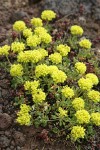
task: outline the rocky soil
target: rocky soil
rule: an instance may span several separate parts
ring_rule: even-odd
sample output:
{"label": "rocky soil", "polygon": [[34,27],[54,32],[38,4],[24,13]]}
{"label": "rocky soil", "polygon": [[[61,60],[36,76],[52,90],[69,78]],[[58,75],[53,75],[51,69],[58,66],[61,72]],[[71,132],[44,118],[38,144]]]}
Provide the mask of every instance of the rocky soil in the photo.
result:
{"label": "rocky soil", "polygon": [[[27,22],[30,18],[39,16],[42,10],[46,8],[47,9],[52,9],[59,13],[58,17],[57,15],[56,25],[58,25],[62,27],[64,22],[66,22],[66,26],[69,25],[76,24],[80,25],[84,28],[85,32],[84,36],[89,37],[92,41],[94,46],[93,50],[95,50],[95,51],[98,56],[99,59],[100,57],[100,12],[99,14],[100,8],[100,1],[98,0],[75,0],[77,1],[71,0],[52,0],[34,0],[36,1],[31,0],[29,6],[28,0],[23,1],[19,0],[11,1],[13,0],[3,0],[5,1],[0,1],[0,46],[9,43],[10,39],[10,37],[12,34],[12,24],[17,20],[21,20],[21,19]],[[14,105],[14,98],[19,93],[12,88],[11,87],[11,78],[9,74],[6,69],[2,66],[2,61],[5,61],[5,58],[1,57],[0,58],[0,150],[75,150],[77,144],[78,143],[74,144],[69,141],[65,141],[58,138],[57,139],[48,133],[47,129],[45,129],[41,128],[37,129],[32,126],[28,127],[18,125],[15,120],[17,111],[18,111],[18,107]],[[98,150],[100,149],[100,145],[99,141],[100,134],[99,129],[96,129],[97,133],[94,138],[82,144],[83,150]],[[38,1],[38,3],[35,2]],[[49,140],[46,139],[49,138]]]}

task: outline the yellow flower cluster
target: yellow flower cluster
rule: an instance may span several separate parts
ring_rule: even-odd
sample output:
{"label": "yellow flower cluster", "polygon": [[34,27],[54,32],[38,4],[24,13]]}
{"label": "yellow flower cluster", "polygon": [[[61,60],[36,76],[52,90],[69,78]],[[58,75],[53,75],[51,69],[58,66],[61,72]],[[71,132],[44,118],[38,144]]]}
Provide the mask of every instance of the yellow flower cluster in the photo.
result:
{"label": "yellow flower cluster", "polygon": [[50,34],[46,33],[43,34],[43,33],[39,36],[41,40],[41,42],[48,44],[52,42],[52,38]]}
{"label": "yellow flower cluster", "polygon": [[83,30],[82,27],[81,27],[77,25],[73,25],[72,27],[71,25],[70,31],[71,29],[71,34],[74,35],[82,35],[83,34]]}
{"label": "yellow flower cluster", "polygon": [[82,62],[79,62],[75,63],[75,68],[80,74],[84,74],[86,71],[86,65]]}
{"label": "yellow flower cluster", "polygon": [[13,26],[13,30],[20,32],[24,30],[26,27],[25,23],[22,21],[16,21]]}
{"label": "yellow flower cluster", "polygon": [[27,126],[31,124],[31,115],[29,113],[31,109],[30,106],[29,106],[25,104],[21,104],[20,107],[21,110],[19,111],[17,115],[19,117],[15,120],[21,125],[27,125]]}
{"label": "yellow flower cluster", "polygon": [[31,28],[27,28],[23,30],[23,36],[27,38],[27,37],[32,36],[33,32],[32,34],[32,29]]}
{"label": "yellow flower cluster", "polygon": [[35,76],[38,78],[42,76],[46,76],[49,72],[48,67],[46,64],[43,64],[36,66],[35,71]]}
{"label": "yellow flower cluster", "polygon": [[100,102],[100,92],[98,91],[92,90],[88,92],[88,95],[89,99],[96,103],[99,102]]}
{"label": "yellow flower cluster", "polygon": [[63,109],[60,107],[58,109],[59,113],[59,117],[62,118],[66,116],[67,116],[68,111]]}
{"label": "yellow flower cluster", "polygon": [[36,27],[34,31],[34,32],[37,36],[41,36],[39,35],[43,34],[47,33],[47,30],[43,27]]}
{"label": "yellow flower cluster", "polygon": [[10,72],[11,76],[22,76],[23,74],[23,68],[21,64],[13,64],[12,66],[11,64]]}
{"label": "yellow flower cluster", "polygon": [[88,39],[82,39],[79,43],[80,47],[87,49],[90,49],[92,44]]}
{"label": "yellow flower cluster", "polygon": [[81,124],[88,123],[89,123],[90,119],[90,115],[89,115],[88,111],[87,111],[83,109],[84,110],[78,110],[75,115],[77,119],[77,122]]}
{"label": "yellow flower cluster", "polygon": [[50,74],[53,79],[54,82],[57,83],[64,83],[64,82],[67,78],[66,74],[62,71],[60,70],[55,66],[54,65],[48,66],[46,64],[43,64],[36,66],[35,71],[35,76],[38,78],[42,76],[46,76],[46,75]]}
{"label": "yellow flower cluster", "polygon": [[0,55],[8,55],[9,54],[10,46],[6,45],[1,47],[0,48]]}
{"label": "yellow flower cluster", "polygon": [[13,50],[13,52],[18,52],[18,53],[24,50],[25,48],[25,44],[22,42],[13,42],[11,45],[11,50]]}
{"label": "yellow flower cluster", "polygon": [[36,80],[32,81],[26,81],[24,85],[25,90],[27,90],[31,91],[32,97],[33,97],[33,101],[36,103],[40,103],[44,101],[46,97],[46,94],[41,90],[43,89],[38,89],[38,88],[40,84],[39,80],[36,81]]}
{"label": "yellow flower cluster", "polygon": [[86,79],[82,77],[82,78],[79,79],[78,82],[79,87],[83,90],[87,90],[87,91],[91,89],[93,86],[93,85],[92,81],[88,78],[86,78]]}
{"label": "yellow flower cluster", "polygon": [[26,41],[28,46],[32,47],[36,47],[41,43],[41,39],[36,35],[31,35],[33,36],[29,36]]}
{"label": "yellow flower cluster", "polygon": [[30,50],[22,52],[19,53],[17,57],[17,61],[20,62],[25,62],[23,63],[31,62],[36,63],[45,58],[45,56],[49,55],[48,54],[46,50],[42,49],[41,50],[39,49],[37,50]]}
{"label": "yellow flower cluster", "polygon": [[49,74],[52,75],[53,72],[57,72],[58,70],[57,66],[53,65],[50,65],[48,69],[49,70]]}
{"label": "yellow flower cluster", "polygon": [[62,55],[61,57],[60,53],[55,52],[54,54],[49,55],[49,59],[54,63],[57,64],[62,63]]}
{"label": "yellow flower cluster", "polygon": [[72,103],[72,105],[75,110],[79,110],[84,109],[84,100],[83,99],[79,97],[80,98],[75,98]]}
{"label": "yellow flower cluster", "polygon": [[32,94],[33,100],[35,103],[41,103],[45,100],[46,96],[45,92],[42,91],[42,89],[37,89],[34,93],[34,90]]}
{"label": "yellow flower cluster", "polygon": [[67,98],[72,98],[74,96],[74,92],[73,89],[69,88],[71,87],[65,86],[62,90],[62,94]]}
{"label": "yellow flower cluster", "polygon": [[31,54],[31,58],[30,61],[34,63],[36,63],[43,59],[43,57],[41,53],[42,52],[40,52],[37,50],[33,50]]}
{"label": "yellow flower cluster", "polygon": [[85,134],[85,129],[83,127],[79,126],[73,126],[72,130],[71,131],[71,136],[74,141],[78,140],[80,138],[84,138]]}
{"label": "yellow flower cluster", "polygon": [[33,91],[37,89],[40,84],[38,80],[37,81],[35,80],[33,81],[26,81],[24,85],[25,90],[29,90],[33,92]]}
{"label": "yellow flower cluster", "polygon": [[92,113],[91,116],[91,120],[95,125],[100,126],[100,113],[98,112],[94,113]]}
{"label": "yellow flower cluster", "polygon": [[43,48],[39,48],[38,50],[41,54],[42,55],[42,59],[46,57],[47,55],[48,57],[48,52],[44,49]]}
{"label": "yellow flower cluster", "polygon": [[34,52],[30,50],[28,51],[20,52],[17,56],[17,60],[18,62],[22,62],[26,63],[31,61],[32,57],[32,52]]}
{"label": "yellow flower cluster", "polygon": [[99,83],[99,79],[98,78],[95,74],[91,73],[87,73],[89,74],[86,74],[86,78],[90,79],[92,81],[93,85],[97,85]]}
{"label": "yellow flower cluster", "polygon": [[41,15],[41,18],[44,20],[50,21],[55,18],[56,18],[56,13],[55,13],[51,10],[44,10]]}
{"label": "yellow flower cluster", "polygon": [[31,20],[31,24],[35,27],[39,27],[43,26],[42,20],[39,18],[32,18]]}
{"label": "yellow flower cluster", "polygon": [[36,35],[42,40],[40,41],[47,44],[50,43],[52,40],[52,38],[50,34],[48,34],[46,29],[42,27],[36,27],[34,31],[35,35]]}
{"label": "yellow flower cluster", "polygon": [[[52,73],[48,72],[51,74],[51,78],[52,77],[54,82],[57,83],[64,83],[64,82],[67,78],[67,76],[63,71],[59,70],[54,70],[56,71],[52,70],[51,69]],[[56,69],[56,68],[55,67],[55,69]]]}
{"label": "yellow flower cluster", "polygon": [[57,51],[59,51],[59,53],[63,56],[67,56],[68,54],[69,51],[70,53],[70,47],[66,45],[60,44],[61,45],[57,46]]}

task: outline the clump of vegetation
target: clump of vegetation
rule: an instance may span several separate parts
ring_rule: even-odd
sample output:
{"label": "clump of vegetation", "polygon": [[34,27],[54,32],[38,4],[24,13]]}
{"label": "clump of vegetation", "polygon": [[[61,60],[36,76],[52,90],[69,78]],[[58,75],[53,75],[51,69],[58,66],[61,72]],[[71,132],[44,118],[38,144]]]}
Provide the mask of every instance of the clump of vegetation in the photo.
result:
{"label": "clump of vegetation", "polygon": [[[72,141],[76,141],[89,136],[93,135],[94,125],[100,126],[100,111],[99,107],[100,97],[100,93],[97,87],[99,82],[99,65],[97,60],[93,61],[95,56],[91,48],[92,44],[90,40],[82,37],[84,31],[81,26],[76,25],[70,26],[70,33],[68,38],[64,37],[56,40],[53,36],[51,36],[53,28],[51,23],[49,22],[56,18],[56,14],[50,10],[46,10],[41,13],[41,18],[32,18],[30,22],[31,25],[27,26],[23,21],[16,21],[13,26],[13,30],[16,31],[16,37],[12,40],[11,45],[7,45],[0,47],[0,55],[5,55],[9,63],[10,69],[9,71],[12,77],[12,85],[15,89],[20,86],[24,88],[24,96],[20,96],[16,98],[19,105],[20,105],[20,109],[17,115],[16,121],[21,125],[28,125],[26,126],[34,125],[37,127],[41,126],[49,128],[49,130],[55,133],[60,136],[64,136],[71,139]],[[91,72],[86,65],[93,62],[93,69]],[[13,63],[10,62],[9,57],[10,53],[14,55]]]}

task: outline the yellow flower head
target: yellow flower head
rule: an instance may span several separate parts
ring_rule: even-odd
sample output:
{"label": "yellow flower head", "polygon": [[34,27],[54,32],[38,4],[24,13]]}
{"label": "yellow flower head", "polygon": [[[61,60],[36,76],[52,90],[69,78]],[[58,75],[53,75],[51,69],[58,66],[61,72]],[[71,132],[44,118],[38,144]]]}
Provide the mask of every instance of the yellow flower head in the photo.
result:
{"label": "yellow flower head", "polygon": [[24,85],[25,90],[31,90],[31,81],[26,81]]}
{"label": "yellow flower head", "polygon": [[88,49],[90,49],[92,44],[88,39],[82,39],[79,43],[80,47]]}
{"label": "yellow flower head", "polygon": [[41,90],[43,89],[37,89],[36,91],[32,93],[33,101],[36,103],[41,103],[45,100],[46,96],[46,94]]}
{"label": "yellow flower head", "polygon": [[78,140],[80,138],[84,138],[85,134],[85,129],[83,127],[79,126],[73,126],[72,130],[71,131],[71,136],[74,141]]}
{"label": "yellow flower head", "polygon": [[84,74],[86,71],[86,65],[82,62],[78,62],[75,64],[75,68],[80,74]]}
{"label": "yellow flower head", "polygon": [[63,56],[67,56],[68,54],[69,51],[70,53],[70,47],[66,45],[60,44],[61,45],[57,46],[57,51],[59,51],[59,53]]}
{"label": "yellow flower head", "polygon": [[84,109],[84,100],[83,99],[79,97],[80,98],[75,98],[72,103],[72,105],[75,110],[79,110]]}
{"label": "yellow flower head", "polygon": [[30,114],[28,113],[23,114],[21,113],[20,115],[20,112],[17,114],[18,116],[16,120],[20,125],[24,125],[28,126],[31,125],[31,118],[32,118]]}
{"label": "yellow flower head", "polygon": [[41,42],[46,43],[44,44],[48,44],[52,42],[52,38],[50,34],[46,33],[41,33],[41,35],[39,36],[41,40]]}
{"label": "yellow flower head", "polygon": [[49,55],[48,54],[48,53],[45,49],[39,48],[38,50],[41,54],[43,59],[44,58]]}
{"label": "yellow flower head", "polygon": [[43,26],[42,20],[39,18],[32,18],[31,20],[31,24],[35,27],[39,27]]}
{"label": "yellow flower head", "polygon": [[23,68],[21,64],[15,64],[11,65],[11,67],[10,72],[11,76],[22,76],[23,74]]}
{"label": "yellow flower head", "polygon": [[89,99],[96,103],[100,102],[100,92],[93,90],[92,90],[88,92],[88,95]]}
{"label": "yellow flower head", "polygon": [[90,119],[90,115],[89,115],[88,111],[87,111],[83,109],[84,110],[78,110],[75,115],[77,119],[77,122],[81,124],[88,123],[89,123]]}
{"label": "yellow flower head", "polygon": [[32,57],[32,52],[34,52],[30,50],[28,51],[20,52],[17,56],[17,60],[18,62],[22,62],[26,63],[31,61]]}
{"label": "yellow flower head", "polygon": [[37,66],[36,65],[35,71],[35,75],[38,79],[40,76],[44,76],[48,75],[49,72],[48,67],[46,64],[42,64]]}
{"label": "yellow flower head", "polygon": [[29,113],[31,109],[30,106],[29,106],[25,104],[21,104],[20,109],[20,110],[17,115],[19,117],[15,120],[21,125],[25,125],[29,126],[31,123],[31,115]]}
{"label": "yellow flower head", "polygon": [[33,91],[37,89],[40,84],[39,81],[33,80],[35,81],[26,81],[24,85],[25,90],[29,90],[33,92]]}
{"label": "yellow flower head", "polygon": [[[53,71],[52,69],[51,77],[52,77],[54,82],[57,83],[64,83],[64,82],[67,78],[67,76],[64,72],[60,70],[57,70]],[[50,74],[50,69],[49,72]],[[56,67],[55,69],[57,69]]]}
{"label": "yellow flower head", "polygon": [[13,42],[11,45],[11,50],[13,50],[13,52],[18,52],[18,53],[24,50],[25,48],[25,44],[22,42]]}
{"label": "yellow flower head", "polygon": [[65,86],[62,90],[62,94],[67,98],[72,98],[74,96],[74,92],[73,89],[72,89],[69,87]]}
{"label": "yellow flower head", "polygon": [[71,29],[71,34],[74,35],[82,35],[83,34],[83,30],[82,27],[81,27],[77,25],[73,25],[72,27],[71,25],[70,31]]}
{"label": "yellow flower head", "polygon": [[88,78],[86,78],[86,79],[82,77],[82,78],[79,79],[78,82],[79,87],[83,90],[87,90],[87,91],[91,89],[93,86],[93,85],[92,81]]}
{"label": "yellow flower head", "polygon": [[53,65],[51,65],[48,67],[49,73],[50,74],[52,75],[53,72],[57,72],[58,70],[57,66]]}
{"label": "yellow flower head", "polygon": [[25,23],[22,21],[16,21],[13,26],[13,30],[20,32],[24,30],[26,27]]}
{"label": "yellow flower head", "polygon": [[41,42],[41,39],[36,35],[32,35],[34,36],[29,36],[26,41],[28,46],[33,47],[37,47],[37,44],[38,46]]}
{"label": "yellow flower head", "polygon": [[62,118],[66,116],[67,116],[67,112],[69,111],[62,109],[60,106],[58,109],[59,113],[59,117]]}
{"label": "yellow flower head", "polygon": [[27,28],[23,30],[23,36],[27,38],[27,37],[32,36],[33,32],[32,34],[32,29],[31,28]]}
{"label": "yellow flower head", "polygon": [[91,120],[96,126],[100,126],[100,113],[98,112],[94,113],[92,113],[91,116]]}
{"label": "yellow flower head", "polygon": [[40,61],[43,57],[41,53],[42,52],[40,52],[37,50],[33,50],[32,54],[31,52],[31,57],[30,61],[34,63],[36,63]]}
{"label": "yellow flower head", "polygon": [[41,36],[41,34],[43,34],[47,33],[47,30],[43,27],[36,27],[34,31],[35,34],[39,36]]}
{"label": "yellow flower head", "polygon": [[27,113],[30,112],[31,108],[30,106],[25,104],[22,104],[21,103],[20,108],[23,113]]}
{"label": "yellow flower head", "polygon": [[41,18],[44,20],[50,21],[55,18],[56,18],[56,13],[54,11],[50,10],[44,10],[41,15]]}
{"label": "yellow flower head", "polygon": [[86,78],[90,79],[92,81],[93,85],[97,85],[99,83],[99,79],[98,78],[95,74],[91,73],[87,73],[89,74],[86,74]]}
{"label": "yellow flower head", "polygon": [[8,55],[9,54],[10,46],[6,45],[1,47],[0,48],[0,55]]}
{"label": "yellow flower head", "polygon": [[31,62],[36,63],[40,61],[42,58],[43,60],[43,57],[40,51],[36,50],[27,50],[29,51],[20,52],[17,57],[17,61],[20,62],[26,62],[24,63]]}
{"label": "yellow flower head", "polygon": [[54,54],[49,55],[49,59],[54,63],[57,64],[62,63],[62,55],[61,57],[60,53],[55,52]]}

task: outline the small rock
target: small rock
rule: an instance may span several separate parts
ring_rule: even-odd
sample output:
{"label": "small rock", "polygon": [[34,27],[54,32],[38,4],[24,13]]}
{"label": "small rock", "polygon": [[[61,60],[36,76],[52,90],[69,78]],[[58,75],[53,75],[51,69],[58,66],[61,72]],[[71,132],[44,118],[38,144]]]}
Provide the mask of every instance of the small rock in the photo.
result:
{"label": "small rock", "polygon": [[25,135],[26,133],[28,137],[31,137],[35,135],[36,134],[36,130],[34,126],[28,126],[30,127],[26,126],[23,126],[22,130]]}
{"label": "small rock", "polygon": [[28,14],[26,12],[22,11],[16,11],[18,12],[13,12],[13,13],[10,18],[10,22],[13,23],[16,21],[21,20],[25,19],[23,18],[28,18]]}
{"label": "small rock", "polygon": [[5,79],[1,80],[0,81],[0,87],[4,88],[4,89],[8,88],[8,87],[10,84],[9,80]]}
{"label": "small rock", "polygon": [[5,34],[1,34],[0,37],[0,43],[4,41],[6,38]]}
{"label": "small rock", "polygon": [[[4,99],[2,98],[0,98],[0,104],[3,104],[4,103]],[[3,107],[3,106],[2,105],[2,107]]]}
{"label": "small rock", "polygon": [[11,135],[10,131],[5,131],[5,135],[8,137],[11,137]]}
{"label": "small rock", "polygon": [[0,98],[2,98],[2,93],[0,89]]}
{"label": "small rock", "polygon": [[5,149],[7,150],[12,150],[9,148],[9,147]]}
{"label": "small rock", "polygon": [[10,138],[9,140],[6,136],[2,135],[0,138],[0,147],[4,148],[9,146],[10,144]]}
{"label": "small rock", "polygon": [[14,146],[11,145],[10,148],[12,150],[14,150]]}
{"label": "small rock", "polygon": [[[6,76],[5,72],[1,69],[0,70],[0,80],[4,79]],[[0,59],[0,61],[1,61],[1,60]]]}
{"label": "small rock", "polygon": [[15,143],[13,139],[11,142],[11,145],[15,146]]}
{"label": "small rock", "polygon": [[0,129],[3,130],[7,129],[11,124],[12,123],[12,119],[8,114],[4,113],[2,113],[4,114],[0,113]]}
{"label": "small rock", "polygon": [[79,22],[85,24],[86,22],[86,21],[85,17],[81,16],[79,18]]}
{"label": "small rock", "polygon": [[21,150],[21,147],[17,146],[17,150]]}
{"label": "small rock", "polygon": [[97,49],[96,52],[97,57],[98,56],[99,59],[100,57],[100,49]]}
{"label": "small rock", "polygon": [[0,105],[0,113],[2,113],[3,112],[2,107],[2,105]]}
{"label": "small rock", "polygon": [[9,95],[9,91],[5,89],[2,89],[2,97],[6,99],[8,99]]}
{"label": "small rock", "polygon": [[24,134],[18,131],[15,131],[14,135],[13,135],[15,142],[17,146],[23,146],[25,142],[25,138]]}
{"label": "small rock", "polygon": [[3,135],[4,133],[4,131],[0,131],[0,135]]}
{"label": "small rock", "polygon": [[99,7],[95,7],[94,12],[94,19],[96,20],[100,20],[100,5]]}

